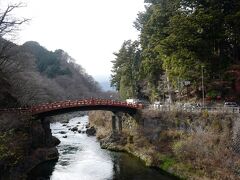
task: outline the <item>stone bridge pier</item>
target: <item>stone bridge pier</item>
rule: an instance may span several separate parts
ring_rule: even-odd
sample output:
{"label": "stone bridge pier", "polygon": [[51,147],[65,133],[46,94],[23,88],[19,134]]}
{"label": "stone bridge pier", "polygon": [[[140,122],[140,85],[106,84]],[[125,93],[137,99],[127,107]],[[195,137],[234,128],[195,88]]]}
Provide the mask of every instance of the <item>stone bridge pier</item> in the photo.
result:
{"label": "stone bridge pier", "polygon": [[112,118],[112,130],[113,134],[120,133],[122,132],[122,120],[121,115],[120,117],[117,113],[113,113]]}

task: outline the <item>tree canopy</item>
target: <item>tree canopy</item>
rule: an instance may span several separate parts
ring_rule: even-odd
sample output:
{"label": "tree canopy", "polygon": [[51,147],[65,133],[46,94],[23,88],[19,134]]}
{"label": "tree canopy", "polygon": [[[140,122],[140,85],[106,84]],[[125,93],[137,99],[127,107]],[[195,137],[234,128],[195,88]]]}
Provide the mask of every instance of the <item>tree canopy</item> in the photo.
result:
{"label": "tree canopy", "polygon": [[[240,33],[239,29],[240,21],[240,2],[236,0],[145,0],[146,6],[144,12],[140,12],[134,24],[135,28],[140,31],[139,48],[140,56],[138,64],[139,64],[135,79],[147,82],[148,96],[152,99],[158,98],[164,90],[160,88],[163,77],[167,76],[168,87],[177,88],[179,82],[189,81],[192,89],[197,91],[200,88],[202,68],[204,68],[204,77],[206,85],[205,91],[217,90],[214,86],[214,82],[229,80],[226,73],[232,66],[240,64]],[[114,71],[113,80],[113,84],[119,91],[121,88],[121,83],[122,79],[130,79],[126,74],[122,75],[122,69],[119,65],[118,71]],[[114,68],[117,63],[122,62],[131,56],[126,55],[121,58],[117,58],[114,62]],[[221,91],[218,88],[219,94],[224,94],[224,86]],[[146,86],[141,87],[146,89]]]}

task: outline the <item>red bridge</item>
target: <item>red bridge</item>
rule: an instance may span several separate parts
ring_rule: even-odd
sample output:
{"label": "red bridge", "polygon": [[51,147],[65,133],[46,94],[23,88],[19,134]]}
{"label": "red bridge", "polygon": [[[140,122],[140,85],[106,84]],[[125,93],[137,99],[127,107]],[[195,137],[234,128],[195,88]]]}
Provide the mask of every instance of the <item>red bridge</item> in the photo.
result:
{"label": "red bridge", "polygon": [[35,116],[39,116],[43,117],[48,116],[65,113],[75,111],[79,111],[100,110],[105,110],[115,112],[125,112],[131,115],[135,114],[139,109],[143,109],[143,105],[138,103],[134,104],[118,101],[106,99],[96,99],[90,98],[92,99],[76,100],[70,100],[44,104],[32,106],[33,107],[23,108],[1,109],[0,111],[9,112],[18,112],[26,114],[30,114]]}

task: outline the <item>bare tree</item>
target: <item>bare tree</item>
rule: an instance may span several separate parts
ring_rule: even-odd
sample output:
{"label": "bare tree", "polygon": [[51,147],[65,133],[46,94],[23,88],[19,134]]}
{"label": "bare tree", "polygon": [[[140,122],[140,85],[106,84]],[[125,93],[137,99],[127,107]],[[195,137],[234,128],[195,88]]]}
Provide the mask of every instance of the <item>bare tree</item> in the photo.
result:
{"label": "bare tree", "polygon": [[26,6],[22,3],[18,3],[16,4],[9,4],[5,10],[1,10],[0,8],[0,36],[1,38],[5,36],[14,35],[19,29],[21,25],[29,21],[29,19],[25,18],[18,18],[12,15],[13,11],[19,8],[25,7]]}
{"label": "bare tree", "polygon": [[25,7],[26,6],[22,3],[19,3],[15,4],[9,4],[4,10],[0,9],[0,74],[2,74],[3,69],[11,65],[15,61],[12,61],[11,56],[13,55],[12,50],[16,45],[11,42],[4,39],[2,38],[10,38],[14,36],[20,29],[21,25],[22,25],[30,20],[26,18],[19,18],[14,16],[13,14],[14,10]]}

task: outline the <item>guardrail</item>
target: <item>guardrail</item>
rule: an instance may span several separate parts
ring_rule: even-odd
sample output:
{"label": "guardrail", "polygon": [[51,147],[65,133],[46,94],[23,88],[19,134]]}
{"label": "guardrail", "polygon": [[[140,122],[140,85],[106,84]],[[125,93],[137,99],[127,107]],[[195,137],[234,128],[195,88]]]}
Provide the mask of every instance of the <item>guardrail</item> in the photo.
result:
{"label": "guardrail", "polygon": [[161,111],[177,111],[182,112],[180,111],[187,112],[200,112],[204,111],[216,113],[232,113],[236,114],[240,113],[240,108],[238,107],[196,107],[192,108],[188,107],[187,108],[185,107],[170,105],[165,105],[157,107],[154,107],[154,105],[150,105],[148,108],[152,110]]}

